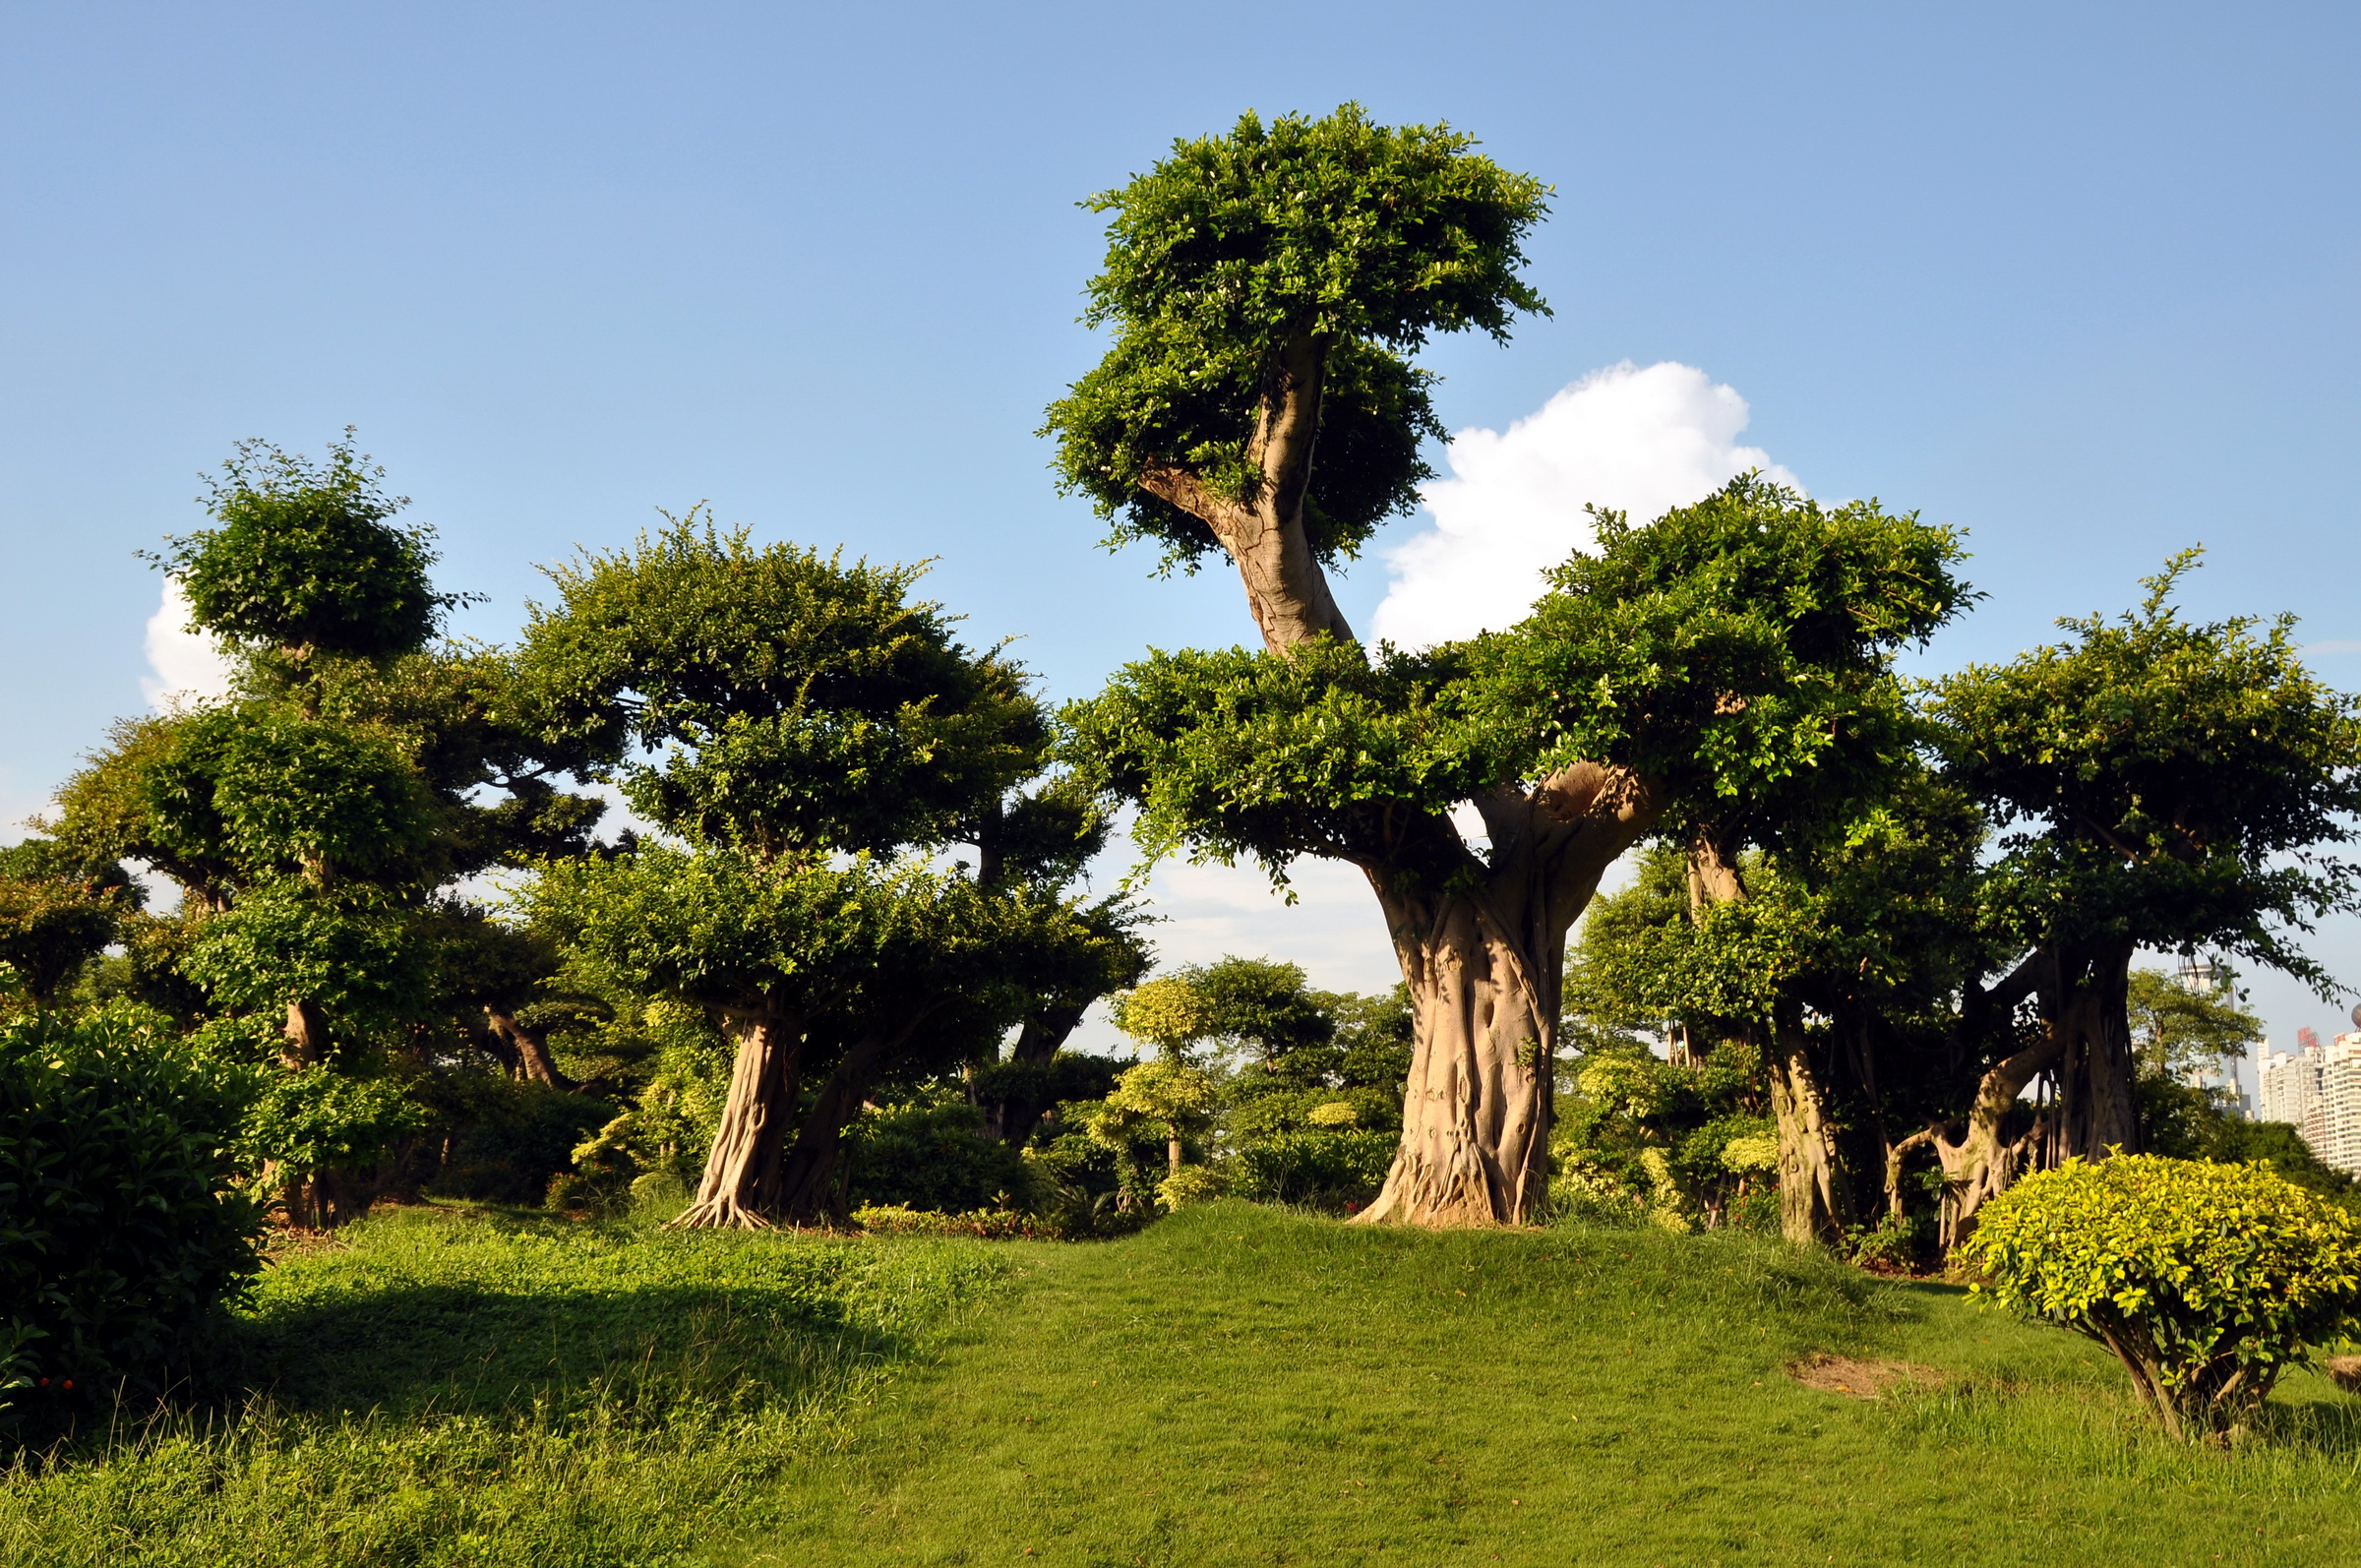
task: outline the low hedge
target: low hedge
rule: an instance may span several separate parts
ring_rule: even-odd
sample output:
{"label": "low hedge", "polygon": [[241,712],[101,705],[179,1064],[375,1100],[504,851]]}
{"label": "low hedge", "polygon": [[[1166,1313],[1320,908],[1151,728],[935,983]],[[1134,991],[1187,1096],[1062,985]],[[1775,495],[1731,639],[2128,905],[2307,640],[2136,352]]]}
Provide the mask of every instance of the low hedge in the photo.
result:
{"label": "low hedge", "polygon": [[2026,1178],[1984,1206],[1961,1254],[1987,1277],[1974,1289],[2006,1308],[2073,1330],[2107,1346],[2127,1369],[2142,1400],[2168,1429],[2181,1434],[2217,1433],[2253,1415],[2286,1366],[2306,1359],[2314,1346],[2351,1332],[2361,1311],[2361,1221],[2260,1165],[2231,1165],[2149,1156],[2119,1156],[2093,1163],[2076,1162]]}

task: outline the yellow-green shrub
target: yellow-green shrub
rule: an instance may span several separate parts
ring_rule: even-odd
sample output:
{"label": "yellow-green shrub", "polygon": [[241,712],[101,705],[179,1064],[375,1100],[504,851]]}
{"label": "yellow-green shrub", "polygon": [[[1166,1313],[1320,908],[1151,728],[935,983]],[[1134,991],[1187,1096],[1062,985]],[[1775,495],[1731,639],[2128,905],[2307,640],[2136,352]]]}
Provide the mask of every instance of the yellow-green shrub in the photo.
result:
{"label": "yellow-green shrub", "polygon": [[1984,1206],[1963,1254],[1988,1276],[1977,1292],[2018,1312],[2067,1327],[2106,1345],[2126,1366],[2143,1401],[2174,1432],[2221,1430],[2261,1405],[2283,1368],[2305,1357],[2306,1348],[2350,1330],[2361,1307],[2361,1222],[2259,1165],[2237,1166],[2147,1156],[2120,1156],[2095,1163],[2076,1162],[2028,1177]]}

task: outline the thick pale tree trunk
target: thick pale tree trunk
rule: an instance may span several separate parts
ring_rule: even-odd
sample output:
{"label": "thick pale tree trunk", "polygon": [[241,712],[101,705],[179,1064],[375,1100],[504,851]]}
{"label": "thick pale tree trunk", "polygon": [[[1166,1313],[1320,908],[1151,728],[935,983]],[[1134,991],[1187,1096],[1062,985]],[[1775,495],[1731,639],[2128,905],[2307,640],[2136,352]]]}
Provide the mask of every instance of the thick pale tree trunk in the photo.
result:
{"label": "thick pale tree trunk", "polygon": [[1252,498],[1237,503],[1211,493],[1196,475],[1177,468],[1152,468],[1140,478],[1142,488],[1203,520],[1231,557],[1240,573],[1249,609],[1269,650],[1281,653],[1317,634],[1353,641],[1352,630],[1337,606],[1307,537],[1303,514],[1319,422],[1327,343],[1305,334],[1289,341],[1272,370],[1247,454],[1262,476]]}
{"label": "thick pale tree trunk", "polygon": [[1799,1244],[1840,1241],[1851,1216],[1849,1187],[1821,1077],[1802,1032],[1789,1028],[1776,1032],[1767,1063],[1778,1134],[1782,1230],[1786,1239]]}
{"label": "thick pale tree trunk", "polygon": [[770,1225],[781,1207],[783,1170],[783,1147],[798,1096],[797,1066],[804,1033],[801,1021],[761,1013],[739,1020],[739,1044],[725,1107],[696,1198],[688,1209],[670,1224],[679,1228],[761,1228]]}
{"label": "thick pale tree trunk", "polygon": [[1556,1040],[1566,934],[1613,861],[1655,822],[1659,811],[1636,778],[1588,765],[1564,773],[1534,794],[1501,794],[1478,802],[1491,836],[1489,862],[1479,889],[1435,891],[1429,878],[1370,869],[1413,1005],[1415,1033],[1401,1145],[1383,1187],[1356,1223],[1401,1222],[1433,1227],[1528,1224],[1545,1214]]}
{"label": "thick pale tree trunk", "polygon": [[302,997],[287,1004],[282,1033],[282,1063],[291,1068],[299,1068],[318,1063],[326,1058],[329,1043],[329,1032],[325,1016],[316,1001]]}

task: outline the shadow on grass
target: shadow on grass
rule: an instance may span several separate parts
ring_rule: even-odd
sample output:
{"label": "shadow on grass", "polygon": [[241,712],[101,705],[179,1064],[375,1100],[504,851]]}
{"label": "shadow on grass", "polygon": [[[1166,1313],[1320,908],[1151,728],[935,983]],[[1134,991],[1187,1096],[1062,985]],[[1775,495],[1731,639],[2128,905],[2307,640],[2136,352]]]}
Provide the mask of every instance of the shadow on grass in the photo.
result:
{"label": "shadow on grass", "polygon": [[907,1354],[905,1338],[852,1320],[839,1302],[777,1292],[677,1284],[611,1292],[550,1290],[520,1295],[459,1286],[409,1284],[316,1303],[290,1304],[234,1326],[221,1367],[225,1380],[289,1412],[328,1415],[365,1412],[501,1415],[536,1410],[563,1412],[607,1402],[651,1417],[685,1402],[737,1410],[803,1400],[851,1366]]}

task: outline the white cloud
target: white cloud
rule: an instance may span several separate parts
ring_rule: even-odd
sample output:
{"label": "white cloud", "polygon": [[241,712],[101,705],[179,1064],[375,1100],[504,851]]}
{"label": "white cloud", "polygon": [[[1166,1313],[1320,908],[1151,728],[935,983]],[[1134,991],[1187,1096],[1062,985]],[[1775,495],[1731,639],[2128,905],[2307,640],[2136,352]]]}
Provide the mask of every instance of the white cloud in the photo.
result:
{"label": "white cloud", "polygon": [[160,607],[146,625],[145,649],[151,674],[142,677],[142,692],[151,707],[163,708],[176,697],[199,699],[223,695],[229,689],[231,669],[212,635],[188,630],[189,606],[177,578],[164,578]]}
{"label": "white cloud", "polygon": [[2312,656],[2361,653],[2361,640],[2347,639],[2332,639],[2304,645],[2298,651],[2301,656]]}
{"label": "white cloud", "polygon": [[1743,397],[1695,368],[1669,361],[1640,368],[1627,361],[1590,374],[1554,394],[1541,410],[1512,424],[1506,433],[1475,428],[1453,437],[1447,454],[1452,476],[1429,484],[1423,497],[1434,525],[1387,553],[1393,583],[1372,621],[1375,635],[1414,648],[1515,624],[1542,592],[1544,573],[1594,540],[1586,504],[1623,511],[1643,522],[1702,498],[1738,474],[1758,468],[1785,485],[1802,487],[1761,450],[1734,444],[1750,415]]}

